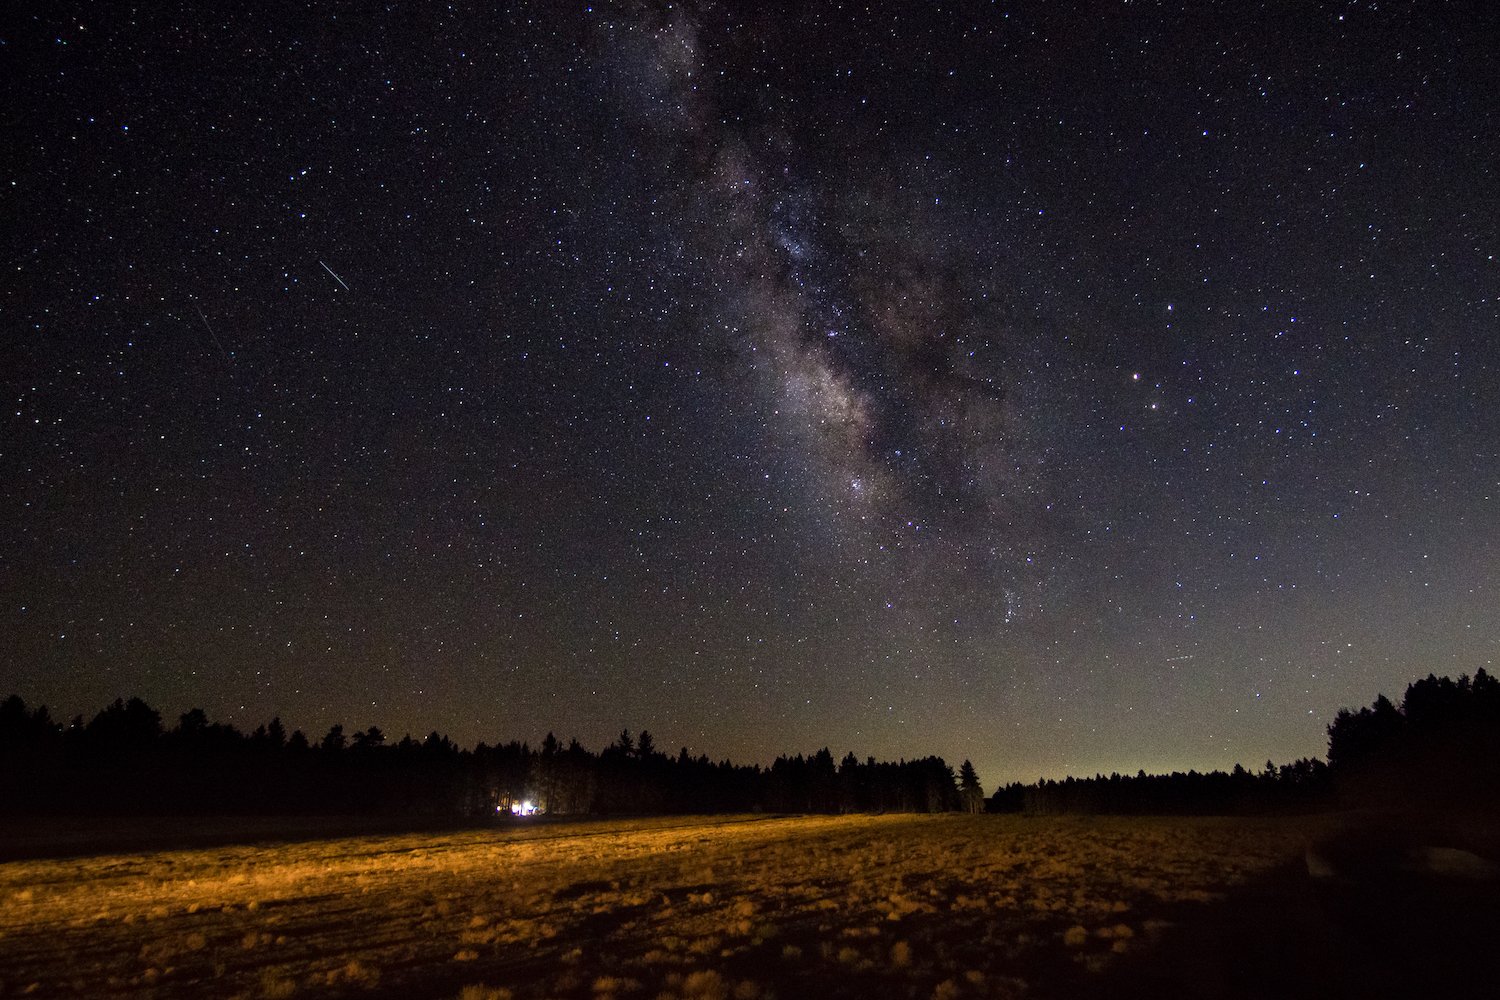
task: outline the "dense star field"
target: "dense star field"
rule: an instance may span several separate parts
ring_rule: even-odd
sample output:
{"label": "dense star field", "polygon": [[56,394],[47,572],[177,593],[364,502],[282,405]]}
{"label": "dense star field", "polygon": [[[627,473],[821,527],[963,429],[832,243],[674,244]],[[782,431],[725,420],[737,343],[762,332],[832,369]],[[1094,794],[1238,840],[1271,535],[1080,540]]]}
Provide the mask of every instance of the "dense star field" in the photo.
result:
{"label": "dense star field", "polygon": [[255,5],[226,14],[195,5],[23,4],[0,19],[9,90],[1,180],[0,354],[0,686],[65,717],[137,693],[172,718],[191,706],[246,728],[277,715],[314,735],[335,722],[473,741],[575,735],[595,749],[627,726],[716,757],[762,762],[785,750],[973,759],[986,783],[1049,774],[1222,767],[1322,753],[1332,713],[1425,674],[1496,670],[1500,569],[1500,212],[1500,81],[1497,14],[1482,4],[1284,3],[789,6],[751,4]]}

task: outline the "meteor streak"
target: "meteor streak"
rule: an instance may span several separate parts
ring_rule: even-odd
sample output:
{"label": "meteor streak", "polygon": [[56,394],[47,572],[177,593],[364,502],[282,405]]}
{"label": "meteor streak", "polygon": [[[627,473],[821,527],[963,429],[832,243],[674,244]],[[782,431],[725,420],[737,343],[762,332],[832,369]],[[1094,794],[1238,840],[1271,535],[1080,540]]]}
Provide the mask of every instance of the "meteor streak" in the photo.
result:
{"label": "meteor streak", "polygon": [[325,263],[323,261],[319,260],[320,265],[342,286],[344,287],[346,291],[352,291],[344,280]]}
{"label": "meteor streak", "polygon": [[198,304],[194,302],[194,307],[198,313],[203,323],[215,345],[219,350],[226,362],[232,364],[232,358],[220,341],[208,320],[206,315]]}

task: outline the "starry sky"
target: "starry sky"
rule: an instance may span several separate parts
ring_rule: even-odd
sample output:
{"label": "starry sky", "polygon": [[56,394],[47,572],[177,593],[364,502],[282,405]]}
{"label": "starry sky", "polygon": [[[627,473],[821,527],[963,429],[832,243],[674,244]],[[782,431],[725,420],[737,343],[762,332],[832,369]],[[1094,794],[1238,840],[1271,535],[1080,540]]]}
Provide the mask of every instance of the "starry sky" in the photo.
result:
{"label": "starry sky", "polygon": [[67,717],[137,693],[172,718],[193,705],[247,729],[275,715],[314,734],[334,723],[474,741],[575,735],[597,750],[623,727],[651,729],[661,746],[762,763],[785,751],[972,758],[985,782],[1280,761],[1323,752],[1331,715],[1426,674],[1495,670],[1500,644],[1500,125],[1500,19],[1485,3],[1121,2],[958,5],[555,3],[485,5],[51,4],[7,8],[0,40],[8,87],[1,172],[0,686]]}

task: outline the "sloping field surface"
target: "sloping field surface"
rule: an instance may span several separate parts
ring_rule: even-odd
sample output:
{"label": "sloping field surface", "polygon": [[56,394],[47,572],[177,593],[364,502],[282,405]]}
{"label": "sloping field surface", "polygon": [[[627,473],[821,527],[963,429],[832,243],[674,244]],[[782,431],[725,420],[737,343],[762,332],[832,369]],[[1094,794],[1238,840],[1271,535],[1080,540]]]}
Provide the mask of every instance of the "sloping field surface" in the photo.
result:
{"label": "sloping field surface", "polygon": [[950,816],[673,819],[369,837],[0,864],[0,995],[188,997],[388,996],[393,997],[956,997],[1061,995],[1105,981],[1116,965],[1149,952],[1169,923],[1236,886],[1300,859],[1318,821]]}

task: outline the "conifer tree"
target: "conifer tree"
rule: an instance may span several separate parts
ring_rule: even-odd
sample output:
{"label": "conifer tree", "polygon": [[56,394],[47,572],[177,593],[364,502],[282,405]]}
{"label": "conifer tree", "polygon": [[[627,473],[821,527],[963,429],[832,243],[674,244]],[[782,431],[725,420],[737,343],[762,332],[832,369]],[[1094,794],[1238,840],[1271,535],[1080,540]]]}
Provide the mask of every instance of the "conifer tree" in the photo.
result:
{"label": "conifer tree", "polygon": [[959,774],[960,786],[960,791],[965,811],[972,813],[978,813],[984,811],[984,803],[983,790],[976,771],[971,762],[966,758],[961,765]]}

